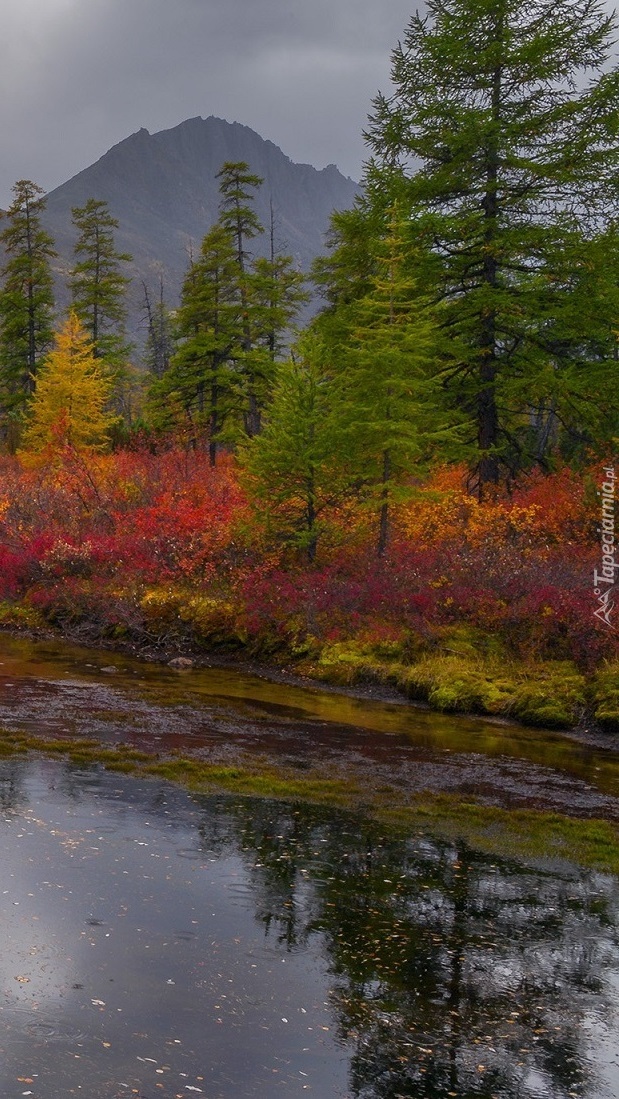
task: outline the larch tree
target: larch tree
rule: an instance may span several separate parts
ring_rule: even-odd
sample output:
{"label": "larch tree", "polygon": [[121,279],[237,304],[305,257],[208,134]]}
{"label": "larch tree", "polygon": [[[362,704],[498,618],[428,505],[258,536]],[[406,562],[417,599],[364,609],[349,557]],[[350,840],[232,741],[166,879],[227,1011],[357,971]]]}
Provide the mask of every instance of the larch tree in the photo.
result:
{"label": "larch tree", "polygon": [[3,282],[0,292],[0,405],[2,435],[11,449],[16,445],[20,426],[27,403],[33,391],[39,362],[52,343],[54,298],[51,262],[56,255],[52,238],[41,225],[41,217],[45,207],[44,191],[30,180],[20,180],[13,187],[13,202],[4,216],[7,223],[0,235],[6,258],[2,272]]}
{"label": "larch tree", "polygon": [[311,333],[305,333],[291,357],[278,363],[272,397],[265,411],[263,428],[259,435],[249,438],[241,449],[240,456],[249,494],[259,516],[271,532],[284,543],[301,550],[310,562],[315,560],[318,543],[330,510],[340,504],[346,495],[347,481],[339,466],[334,430],[330,373],[319,338]]}
{"label": "larch tree", "polygon": [[90,198],[84,206],[72,208],[73,223],[78,232],[75,248],[75,262],[70,275],[69,285],[72,295],[72,307],[87,331],[93,344],[95,357],[105,360],[106,368],[115,373],[123,372],[129,353],[125,332],[126,315],[125,294],[130,281],[122,272],[122,265],[131,261],[131,255],[116,251],[113,232],[118,228],[118,221],[111,215],[106,201]]}
{"label": "larch tree", "polygon": [[147,333],[144,352],[144,358],[145,366],[152,378],[160,380],[169,368],[174,347],[173,327],[171,314],[165,300],[163,277],[160,273],[158,288],[158,294],[154,298],[146,281],[142,282]]}
{"label": "larch tree", "polygon": [[175,325],[178,347],[171,359],[169,367],[151,389],[150,403],[155,421],[163,429],[185,426],[193,446],[202,438],[207,437],[211,465],[215,465],[223,434],[232,424],[243,401],[239,379],[233,364],[240,355],[243,336],[243,314],[238,261],[235,246],[227,229],[217,222],[203,240],[199,256],[191,265],[185,278]]}
{"label": "larch tree", "polygon": [[441,410],[440,386],[431,366],[440,352],[437,311],[432,312],[406,268],[409,226],[402,224],[394,207],[386,235],[374,244],[374,274],[368,279],[367,292],[345,309],[346,325],[339,335],[339,348],[335,355],[331,417],[337,422],[337,447],[366,507],[377,517],[377,555],[382,558],[388,545],[393,505],[410,491],[411,478],[429,458],[444,450],[458,434],[458,429]]}
{"label": "larch tree", "polygon": [[247,435],[252,436],[259,433],[261,425],[260,390],[260,364],[262,356],[256,355],[251,322],[251,297],[250,255],[247,249],[248,242],[262,233],[264,229],[252,205],[253,195],[263,182],[261,177],[250,172],[248,163],[242,162],[224,162],[217,176],[220,181],[219,188],[221,197],[219,223],[230,236],[235,250],[238,269],[238,283],[242,313],[242,327],[237,367],[242,377],[245,394],[244,424]]}
{"label": "larch tree", "polygon": [[110,379],[102,372],[101,363],[95,356],[94,346],[75,312],[71,311],[66,322],[57,332],[54,346],[42,364],[37,375],[35,391],[30,404],[29,421],[23,435],[22,447],[26,452],[49,453],[68,447],[75,451],[90,451],[103,449],[108,445],[110,432],[116,419],[108,410],[111,387]]}
{"label": "larch tree", "polygon": [[615,370],[613,322],[618,307],[616,277],[600,260],[599,234],[610,229],[618,211],[616,177],[619,155],[619,72],[605,68],[613,42],[614,20],[599,0],[449,0],[427,0],[427,15],[416,14],[392,57],[393,95],[377,97],[366,137],[373,154],[366,173],[367,204],[380,207],[386,194],[405,199],[425,256],[419,275],[422,284],[444,303],[443,323],[458,349],[457,360],[442,379],[453,408],[467,408],[476,424],[465,453],[480,492],[534,461],[540,449],[540,431],[549,438],[555,428],[594,440],[600,403],[606,405],[606,434],[616,430],[617,390],[610,380]]}
{"label": "larch tree", "polygon": [[300,307],[310,299],[305,287],[305,278],[295,265],[293,257],[282,252],[276,244],[276,213],[271,199],[269,231],[270,248],[268,257],[257,257],[252,264],[252,305],[254,340],[266,351],[268,361],[273,365],[282,356],[291,337],[291,329]]}

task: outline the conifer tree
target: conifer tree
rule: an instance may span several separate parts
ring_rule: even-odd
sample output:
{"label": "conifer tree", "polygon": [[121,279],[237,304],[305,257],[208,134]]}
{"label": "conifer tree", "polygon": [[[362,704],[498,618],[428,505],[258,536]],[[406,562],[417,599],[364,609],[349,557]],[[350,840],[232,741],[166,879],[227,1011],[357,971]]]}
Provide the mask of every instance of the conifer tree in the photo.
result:
{"label": "conifer tree", "polygon": [[336,458],[337,450],[331,413],[332,399],[329,377],[319,340],[308,332],[300,341],[294,355],[277,365],[272,399],[265,413],[264,427],[260,434],[249,439],[241,452],[241,461],[248,477],[248,489],[258,513],[273,532],[284,541],[303,550],[309,560],[313,562],[328,510],[341,502],[346,490],[346,478],[342,477]]}
{"label": "conifer tree", "polygon": [[71,311],[66,322],[57,332],[54,347],[41,366],[37,376],[35,391],[31,401],[29,421],[23,437],[23,449],[28,452],[49,452],[66,447],[76,450],[101,450],[108,444],[110,431],[116,419],[107,410],[111,386],[110,380],[102,372],[100,363],[95,357],[93,345],[75,313]]}
{"label": "conifer tree", "polygon": [[234,245],[238,270],[238,286],[242,311],[241,353],[237,360],[237,367],[242,375],[246,404],[244,415],[245,430],[250,437],[260,431],[261,412],[260,403],[260,367],[263,357],[255,354],[250,313],[252,292],[249,272],[250,258],[246,245],[250,240],[265,231],[252,207],[253,193],[263,184],[263,178],[249,171],[249,165],[245,162],[225,162],[217,176],[220,181],[219,189],[221,194],[219,224],[227,231]]}
{"label": "conifer tree", "polygon": [[169,429],[180,416],[191,429],[193,444],[206,433],[208,440],[210,462],[215,465],[218,448],[232,415],[242,402],[238,377],[234,372],[232,363],[241,353],[243,322],[238,261],[234,244],[228,231],[217,222],[203,240],[199,256],[191,265],[184,282],[176,323],[178,348],[171,360],[169,368],[152,388],[150,401],[155,420],[160,427]]}
{"label": "conifer tree", "polygon": [[283,354],[292,325],[301,305],[307,301],[309,296],[304,288],[305,278],[295,267],[291,256],[274,254],[270,258],[258,257],[252,265],[251,292],[251,314],[253,343],[266,351],[267,358],[272,364]]}
{"label": "conifer tree", "polygon": [[438,380],[431,370],[439,351],[438,320],[419,293],[415,282],[406,274],[407,230],[400,222],[395,206],[386,237],[374,245],[375,274],[368,280],[368,292],[348,307],[346,332],[342,333],[334,378],[332,415],[337,421],[337,448],[345,461],[366,505],[377,517],[377,554],[382,557],[388,544],[392,505],[406,493],[412,477],[422,463],[457,434],[454,425],[449,430],[441,411]]}
{"label": "conifer tree", "polygon": [[29,180],[20,180],[13,187],[13,201],[5,216],[7,223],[0,236],[6,255],[0,299],[0,410],[2,417],[2,432],[10,447],[16,445],[19,426],[28,400],[32,392],[39,362],[50,346],[53,338],[53,281],[50,263],[56,254],[52,239],[40,223],[45,204],[42,189]]}
{"label": "conifer tree", "polygon": [[[599,309],[607,316],[617,308],[615,279],[598,266],[595,278],[583,279],[583,269],[595,256],[595,236],[617,216],[617,193],[619,72],[605,70],[614,24],[599,0],[528,0],[427,0],[427,15],[415,15],[392,59],[393,95],[377,97],[366,136],[374,155],[366,175],[369,207],[380,208],[386,195],[404,197],[426,254],[420,281],[446,304],[442,321],[456,339],[460,357],[448,376],[446,390],[454,408],[469,408],[476,427],[465,451],[481,491],[535,459],[531,423],[550,407],[557,424],[586,435],[600,422],[594,407],[610,403],[607,430],[616,427],[616,389],[611,382],[611,327],[600,345]],[[588,297],[580,292],[588,280]]]}
{"label": "conifer tree", "polygon": [[145,364],[148,371],[154,379],[161,379],[170,367],[174,341],[170,311],[165,302],[164,293],[163,276],[159,277],[159,295],[153,300],[148,285],[143,280],[144,302],[144,310],[146,315],[147,333],[144,355]]}
{"label": "conifer tree", "polygon": [[115,249],[114,230],[118,228],[118,221],[110,214],[107,202],[90,198],[83,207],[73,207],[73,223],[79,234],[75,247],[76,260],[71,273],[69,285],[72,293],[73,308],[92,340],[95,357],[104,359],[108,369],[117,374],[123,370],[130,351],[125,334],[126,311],[125,294],[130,281],[122,272],[122,265],[131,261],[132,257]]}

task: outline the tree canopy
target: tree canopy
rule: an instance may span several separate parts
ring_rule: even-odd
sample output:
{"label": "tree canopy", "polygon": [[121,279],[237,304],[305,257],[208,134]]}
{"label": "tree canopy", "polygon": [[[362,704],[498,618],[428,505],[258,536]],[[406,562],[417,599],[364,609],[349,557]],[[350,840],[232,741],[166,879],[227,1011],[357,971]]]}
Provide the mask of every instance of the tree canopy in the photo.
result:
{"label": "tree canopy", "polygon": [[[366,195],[360,204],[367,218],[378,218],[395,196],[406,205],[423,258],[418,271],[423,286],[444,306],[442,322],[457,358],[451,366],[440,365],[448,405],[469,410],[475,426],[465,452],[481,488],[546,457],[554,442],[570,447],[600,438],[599,402],[617,414],[611,379],[614,370],[615,320],[618,310],[614,228],[617,206],[619,73],[604,69],[611,48],[614,23],[598,0],[571,0],[560,5],[550,0],[428,0],[427,14],[414,16],[392,59],[393,95],[376,97],[366,136],[373,155],[367,169]],[[617,422],[607,416],[606,437]]]}

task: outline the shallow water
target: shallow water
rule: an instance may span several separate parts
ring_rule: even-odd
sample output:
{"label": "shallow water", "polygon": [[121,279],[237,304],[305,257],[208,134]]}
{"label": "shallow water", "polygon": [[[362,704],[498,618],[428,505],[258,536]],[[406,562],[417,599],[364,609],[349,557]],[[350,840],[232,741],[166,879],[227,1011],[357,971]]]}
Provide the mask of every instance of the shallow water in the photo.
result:
{"label": "shallow water", "polygon": [[[619,883],[613,875],[585,869],[573,861],[491,856],[420,830],[397,840],[354,812],[232,796],[193,796],[172,785],[36,757],[0,761],[0,989],[0,1096],[51,1099],[82,1094],[90,1099],[206,1097],[210,1099],[265,1099],[311,1095],[321,1099],[608,1099],[619,1094]],[[281,685],[224,670],[177,672],[85,650],[1,640],[0,727],[24,728],[41,735],[98,736],[104,741],[180,747],[204,759],[241,751],[349,770],[411,790],[439,788],[478,793],[500,804],[532,804],[617,818],[617,758],[561,737],[466,719],[450,719],[395,704],[375,703]]]}
{"label": "shallow water", "polygon": [[581,815],[619,819],[619,754],[580,743],[561,734],[479,719],[441,715],[408,704],[377,702],[315,688],[291,686],[226,668],[180,671],[102,652],[50,643],[29,643],[0,636],[0,728],[17,729],[44,737],[91,736],[110,746],[121,743],[163,753],[179,752],[215,763],[236,763],[246,755],[274,759],[294,768],[317,770],[330,777],[357,777],[360,782],[397,790],[400,796],[425,791],[472,795],[490,804],[541,808]]}
{"label": "shallow water", "polygon": [[425,834],[395,841],[352,814],[258,800],[193,797],[167,784],[78,769],[56,760],[14,760],[0,764],[0,833],[2,938],[0,1036],[0,1093],[2,1097],[88,1095],[90,1099],[203,1095],[213,1099],[314,1095],[323,1099],[468,1096],[600,1098],[617,1094],[618,883],[613,877],[569,865],[495,859]]}

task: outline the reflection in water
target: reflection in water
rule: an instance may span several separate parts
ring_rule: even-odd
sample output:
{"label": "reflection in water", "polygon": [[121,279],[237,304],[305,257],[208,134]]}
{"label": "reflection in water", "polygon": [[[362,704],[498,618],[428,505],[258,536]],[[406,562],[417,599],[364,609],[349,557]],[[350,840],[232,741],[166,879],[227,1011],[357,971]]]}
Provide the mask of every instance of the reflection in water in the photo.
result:
{"label": "reflection in water", "polygon": [[356,815],[321,808],[236,798],[193,798],[172,786],[45,761],[11,761],[0,767],[3,946],[0,980],[4,995],[0,1015],[0,1094],[42,1097],[83,1094],[93,1098],[206,1095],[211,1099],[314,1095],[323,1099],[439,1099],[474,1096],[490,1099],[598,1099],[618,1093],[616,1027],[619,976],[617,879],[563,862],[501,861],[427,834],[395,839]]}

